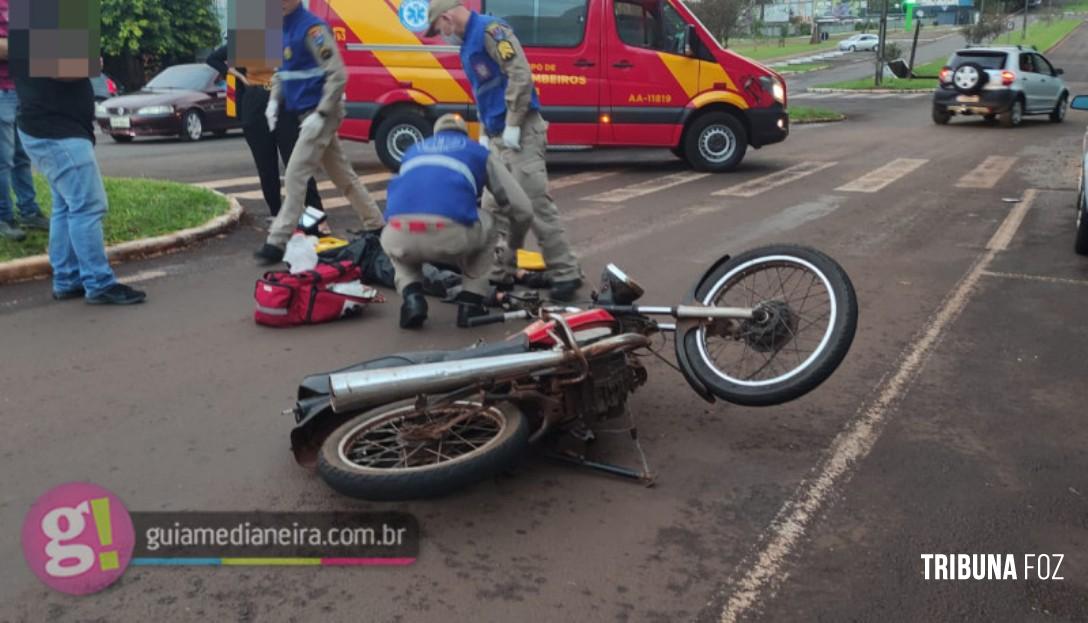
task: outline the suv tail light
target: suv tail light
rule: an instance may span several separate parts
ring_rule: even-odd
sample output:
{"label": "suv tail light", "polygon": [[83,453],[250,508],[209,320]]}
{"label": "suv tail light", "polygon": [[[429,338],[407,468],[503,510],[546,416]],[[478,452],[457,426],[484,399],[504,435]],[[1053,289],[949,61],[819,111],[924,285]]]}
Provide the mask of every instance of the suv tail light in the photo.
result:
{"label": "suv tail light", "polygon": [[1001,77],[1003,86],[1011,86],[1016,79],[1016,74],[1011,71],[1006,70],[1001,72]]}
{"label": "suv tail light", "polygon": [[941,69],[939,75],[939,79],[941,83],[946,83],[950,82],[952,74],[953,73],[951,67],[946,66]]}

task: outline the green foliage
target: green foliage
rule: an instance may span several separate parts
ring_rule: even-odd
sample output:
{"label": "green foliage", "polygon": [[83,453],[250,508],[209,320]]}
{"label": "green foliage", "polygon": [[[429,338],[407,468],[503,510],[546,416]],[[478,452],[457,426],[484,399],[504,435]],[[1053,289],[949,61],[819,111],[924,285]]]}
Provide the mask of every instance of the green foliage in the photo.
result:
{"label": "green foliage", "polygon": [[108,59],[137,59],[136,69],[132,69],[133,63],[106,62],[115,72],[144,74],[115,76],[130,87],[139,84],[165,66],[194,60],[198,51],[219,45],[222,37],[214,0],[102,0],[101,8],[102,22],[102,53]]}

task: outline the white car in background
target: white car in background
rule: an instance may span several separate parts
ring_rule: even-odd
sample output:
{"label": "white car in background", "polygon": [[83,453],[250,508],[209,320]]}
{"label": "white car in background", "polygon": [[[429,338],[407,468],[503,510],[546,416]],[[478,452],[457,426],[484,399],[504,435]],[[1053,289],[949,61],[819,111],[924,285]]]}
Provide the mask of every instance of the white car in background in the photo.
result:
{"label": "white car in background", "polygon": [[874,34],[855,34],[839,42],[837,47],[841,51],[875,51],[879,44],[879,37]]}

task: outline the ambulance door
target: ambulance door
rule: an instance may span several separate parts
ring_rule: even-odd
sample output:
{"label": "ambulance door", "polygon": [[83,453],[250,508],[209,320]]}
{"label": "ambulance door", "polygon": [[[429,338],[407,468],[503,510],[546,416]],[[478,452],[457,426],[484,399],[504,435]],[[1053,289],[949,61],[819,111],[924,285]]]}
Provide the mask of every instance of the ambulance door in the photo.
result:
{"label": "ambulance door", "polygon": [[508,22],[526,51],[545,117],[549,124],[549,142],[553,144],[574,145],[596,145],[599,141],[599,125],[601,90],[601,47],[600,42],[601,0],[484,0],[484,11]]}
{"label": "ambulance door", "polygon": [[699,60],[684,54],[687,25],[681,15],[665,0],[609,0],[605,22],[605,80],[608,86],[612,130],[616,144],[674,146],[684,110],[689,100],[698,92],[699,74]]}

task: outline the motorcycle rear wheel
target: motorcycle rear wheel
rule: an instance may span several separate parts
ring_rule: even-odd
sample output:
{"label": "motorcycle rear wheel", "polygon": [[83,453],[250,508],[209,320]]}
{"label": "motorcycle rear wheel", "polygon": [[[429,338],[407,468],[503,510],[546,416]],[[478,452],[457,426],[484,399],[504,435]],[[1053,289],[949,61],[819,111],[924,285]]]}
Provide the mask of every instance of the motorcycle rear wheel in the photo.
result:
{"label": "motorcycle rear wheel", "polygon": [[835,371],[848,352],[856,332],[858,309],[856,294],[848,275],[833,259],[814,249],[792,245],[773,245],[749,251],[732,258],[704,277],[695,290],[697,302],[707,306],[755,308],[764,320],[732,321],[721,324],[707,322],[682,336],[690,369],[712,394],[725,401],[746,406],[771,406],[794,400],[815,389]]}
{"label": "motorcycle rear wheel", "polygon": [[509,402],[485,405],[475,400],[463,400],[444,406],[420,411],[412,399],[377,408],[353,418],[334,431],[325,441],[319,454],[318,471],[323,480],[337,492],[351,497],[376,501],[408,500],[440,496],[491,477],[512,466],[527,448],[530,433],[528,419],[517,406]]}

